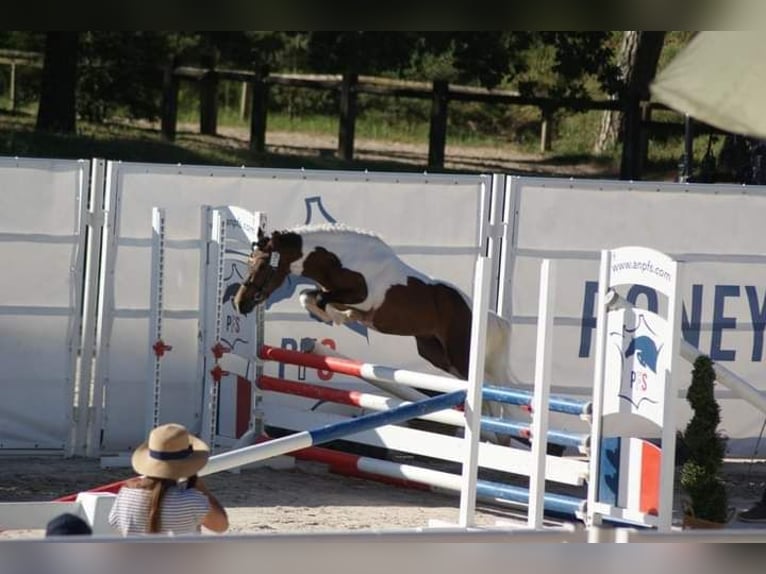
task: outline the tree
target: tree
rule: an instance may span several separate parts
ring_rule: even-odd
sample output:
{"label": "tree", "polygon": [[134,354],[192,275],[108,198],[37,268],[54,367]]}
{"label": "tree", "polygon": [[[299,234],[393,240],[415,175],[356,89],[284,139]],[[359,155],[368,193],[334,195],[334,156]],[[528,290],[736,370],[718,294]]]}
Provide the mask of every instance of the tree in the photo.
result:
{"label": "tree", "polygon": [[689,458],[683,465],[681,471],[681,485],[691,500],[691,513],[696,518],[719,523],[725,522],[728,514],[728,499],[725,485],[720,476],[725,450],[725,439],[717,429],[720,422],[720,408],[714,395],[714,385],[716,377],[712,360],[706,356],[700,356],[695,360],[692,375],[692,381],[687,392],[687,399],[694,412],[683,433],[683,442],[689,453]]}
{"label": "tree", "polygon": [[[608,41],[610,37],[610,32],[540,32],[537,43],[548,48],[551,53],[550,61],[545,71],[550,77],[543,93],[538,86],[535,92],[554,97],[587,97],[590,93],[588,86],[589,78],[596,78],[599,89],[609,92],[616,90],[619,85],[619,68],[612,63],[614,58],[612,47]],[[523,84],[519,87],[524,91],[526,86]]]}
{"label": "tree", "polygon": [[[77,110],[81,118],[100,123],[116,113],[129,117],[153,120],[159,116],[163,67],[178,56],[194,50],[200,39],[194,34],[186,33],[143,31],[89,31],[82,34],[80,40],[80,60],[78,79]],[[191,62],[198,63],[195,57]]]}
{"label": "tree", "polygon": [[40,98],[36,126],[38,130],[71,133],[76,131],[76,101],[77,65],[79,33],[75,32],[58,32],[47,32],[46,36]]}
{"label": "tree", "polygon": [[[629,106],[635,106],[641,100],[649,100],[649,85],[656,73],[660,55],[665,39],[665,32],[653,32],[625,31],[623,35],[618,57],[618,64],[620,69],[621,83],[618,91],[613,93],[613,99],[621,99],[627,102]],[[604,111],[600,131],[594,147],[595,153],[603,153],[618,142],[623,140],[626,129],[626,114],[622,111]]]}
{"label": "tree", "polygon": [[378,74],[403,68],[408,62],[417,42],[418,33],[399,32],[356,31],[354,32],[310,32],[307,36],[307,64],[312,71],[327,73],[349,73]]}

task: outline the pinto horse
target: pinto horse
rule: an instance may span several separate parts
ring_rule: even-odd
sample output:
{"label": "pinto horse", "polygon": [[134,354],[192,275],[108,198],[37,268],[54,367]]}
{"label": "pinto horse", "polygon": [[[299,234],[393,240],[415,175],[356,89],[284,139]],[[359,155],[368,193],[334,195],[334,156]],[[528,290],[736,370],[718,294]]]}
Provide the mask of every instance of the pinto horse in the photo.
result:
{"label": "pinto horse", "polygon": [[[292,274],[310,279],[319,288],[303,291],[300,295],[301,306],[320,319],[337,324],[356,321],[379,333],[415,337],[418,355],[439,369],[462,379],[468,378],[472,315],[471,303],[467,296],[450,284],[431,278],[403,262],[388,245],[375,234],[349,228],[341,224],[306,225],[282,232],[276,231],[270,236],[260,235],[252,248],[249,273],[234,297],[234,306],[240,313],[247,314],[257,305],[263,303]],[[493,383],[509,385],[513,380],[508,359],[510,328],[508,321],[493,313],[488,317],[485,369],[485,377]]]}
{"label": "pinto horse", "polygon": [[[236,310],[245,315],[261,304],[293,274],[312,281],[318,288],[303,291],[300,295],[301,306],[319,319],[337,324],[359,322],[368,328],[385,334],[414,337],[419,355],[437,368],[464,380],[468,378],[472,317],[471,300],[453,285],[432,278],[406,264],[381,238],[372,233],[335,223],[301,226],[267,236],[260,230],[249,259],[249,273],[234,295],[233,304]],[[484,378],[490,383],[507,387],[519,381],[512,373],[509,360],[510,323],[495,313],[488,312]],[[520,408],[484,400],[482,409],[493,417],[502,417],[510,411],[518,414]],[[493,442],[508,445],[511,437],[484,433]],[[548,454],[562,455],[563,449],[549,442]],[[513,437],[516,441],[529,445],[528,439]]]}

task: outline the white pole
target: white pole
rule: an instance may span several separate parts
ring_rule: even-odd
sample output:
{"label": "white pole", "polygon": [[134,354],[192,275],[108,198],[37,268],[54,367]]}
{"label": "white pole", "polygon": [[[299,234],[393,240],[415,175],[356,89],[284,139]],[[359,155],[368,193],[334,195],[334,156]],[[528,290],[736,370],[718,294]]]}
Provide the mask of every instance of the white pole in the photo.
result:
{"label": "white pole", "polygon": [[670,356],[670,367],[664,371],[665,387],[663,395],[663,401],[660,474],[659,497],[659,513],[657,519],[657,527],[659,531],[670,532],[672,527],[675,469],[676,437],[675,410],[674,400],[677,395],[678,382],[680,375],[680,354],[678,348],[678,344],[681,339],[682,309],[682,301],[681,288],[683,281],[684,272],[682,264],[673,261],[674,270],[672,282],[672,292],[668,294],[667,324],[670,332],[667,336]]}
{"label": "white pole", "polygon": [[481,255],[477,261],[473,286],[474,300],[472,319],[468,387],[464,409],[465,421],[465,432],[463,444],[464,453],[459,518],[459,527],[466,528],[473,526],[476,500],[476,489],[478,477],[478,457],[480,430],[482,397],[482,386],[484,374],[488,304],[490,293],[490,277],[491,267],[487,258]]}
{"label": "white pole", "polygon": [[309,431],[301,432],[260,443],[256,445],[244,447],[221,453],[210,458],[206,466],[199,472],[200,477],[227,470],[238,468],[245,465],[272,458],[312,446],[314,441]]}
{"label": "white pole", "polygon": [[548,405],[550,394],[555,290],[556,279],[555,266],[549,259],[544,259],[541,266],[538,311],[534,389],[532,404],[532,447],[531,452],[533,467],[530,469],[528,523],[529,528],[541,529],[543,525],[548,423],[549,415]]}
{"label": "white pole", "polygon": [[89,438],[88,427],[93,411],[90,407],[90,402],[95,346],[95,323],[97,316],[98,284],[98,266],[101,250],[101,231],[104,223],[103,200],[104,170],[105,160],[94,160],[91,164],[90,185],[90,203],[87,216],[89,231],[85,248],[85,277],[82,310],[82,322],[81,327],[82,335],[78,400],[76,407],[77,417],[74,436],[67,455],[71,456],[85,454],[87,457]]}
{"label": "white pole", "polygon": [[95,372],[93,378],[91,406],[92,410],[88,423],[86,457],[96,457],[100,454],[105,412],[105,407],[103,399],[109,372],[109,348],[112,322],[114,315],[114,272],[117,249],[116,210],[118,203],[119,186],[117,182],[120,163],[111,161],[106,163],[105,187],[103,209],[94,213],[95,218],[103,214],[100,252],[101,262],[98,273],[98,294],[96,304],[96,329],[94,357]]}
{"label": "white pole", "polygon": [[[427,399],[428,395],[424,394],[413,388],[401,385],[393,382],[368,380],[369,383],[386,393],[398,398],[402,400],[414,402]],[[316,341],[307,352],[321,356],[334,357],[345,359],[351,358],[330,348]]]}
{"label": "white pole", "polygon": [[209,240],[208,281],[213,274],[213,281],[207,283],[210,287],[206,304],[205,314],[206,321],[204,354],[210,359],[205,361],[206,369],[204,387],[204,397],[202,423],[202,436],[210,446],[211,450],[215,449],[218,421],[218,411],[219,383],[211,372],[218,364],[218,359],[214,356],[213,348],[220,342],[221,336],[222,311],[221,306],[223,291],[224,262],[226,238],[226,222],[220,210],[208,211],[211,223]]}
{"label": "white pole", "polygon": [[9,96],[9,111],[14,112],[16,108],[16,67],[15,62],[11,62],[10,69]]}
{"label": "white pole", "polygon": [[586,511],[586,526],[590,528],[599,526],[602,518],[593,510],[598,496],[601,447],[601,421],[603,406],[603,390],[604,383],[607,309],[609,295],[608,291],[609,271],[611,260],[611,250],[602,250],[599,277],[599,287],[597,297],[596,349],[595,353],[591,440],[587,502]]}
{"label": "white pole", "polygon": [[[152,211],[152,231],[150,303],[149,338],[150,348],[157,344],[162,344],[162,330],[165,256],[165,209],[154,207]],[[161,380],[161,368],[162,356],[154,349],[154,356],[150,355],[148,366],[148,391],[145,402],[145,414],[144,425],[146,434],[159,424]]]}

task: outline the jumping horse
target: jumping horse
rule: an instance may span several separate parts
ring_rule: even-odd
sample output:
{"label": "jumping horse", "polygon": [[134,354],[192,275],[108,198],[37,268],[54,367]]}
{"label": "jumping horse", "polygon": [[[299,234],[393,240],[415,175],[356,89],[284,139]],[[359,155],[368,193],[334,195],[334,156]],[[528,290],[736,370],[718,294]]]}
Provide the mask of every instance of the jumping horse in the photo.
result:
{"label": "jumping horse", "polygon": [[[233,305],[239,313],[248,314],[258,305],[266,302],[270,295],[282,285],[291,274],[309,279],[318,288],[305,290],[298,297],[307,311],[323,321],[339,324],[355,321],[383,334],[414,337],[419,355],[437,368],[464,380],[468,378],[472,317],[471,300],[455,286],[430,277],[408,265],[378,235],[335,223],[302,226],[266,235],[260,231],[249,260],[249,272],[234,297]],[[487,383],[506,386],[516,383],[509,361],[510,323],[491,311],[488,316],[484,376]],[[499,418],[510,410],[518,412],[517,408],[492,402],[483,402],[485,412]],[[491,441],[507,445],[510,437],[496,436]],[[550,454],[561,454],[555,445],[548,444]],[[514,439],[528,445],[528,439]]]}
{"label": "jumping horse", "polygon": [[[249,273],[235,295],[234,306],[240,313],[247,314],[263,302],[292,274],[305,277],[316,284],[318,288],[303,291],[300,295],[301,306],[320,319],[337,325],[356,320],[371,329],[385,334],[415,337],[418,355],[439,369],[463,379],[468,377],[472,313],[470,299],[453,285],[429,277],[408,265],[378,235],[337,224],[323,224],[298,227],[284,231],[274,231],[270,237],[260,234],[250,257]],[[510,384],[512,377],[508,362],[510,324],[498,315],[491,313],[488,319],[486,364],[485,372],[487,379],[498,384]]]}

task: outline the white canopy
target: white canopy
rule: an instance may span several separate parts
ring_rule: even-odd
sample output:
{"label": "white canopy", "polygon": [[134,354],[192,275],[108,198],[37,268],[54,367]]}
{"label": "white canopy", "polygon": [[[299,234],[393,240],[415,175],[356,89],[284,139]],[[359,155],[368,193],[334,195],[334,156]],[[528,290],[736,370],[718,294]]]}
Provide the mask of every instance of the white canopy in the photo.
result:
{"label": "white canopy", "polygon": [[711,31],[698,33],[668,66],[659,73],[650,87],[652,98],[682,113],[726,131],[762,138],[766,138],[766,35],[754,31],[734,32]]}

